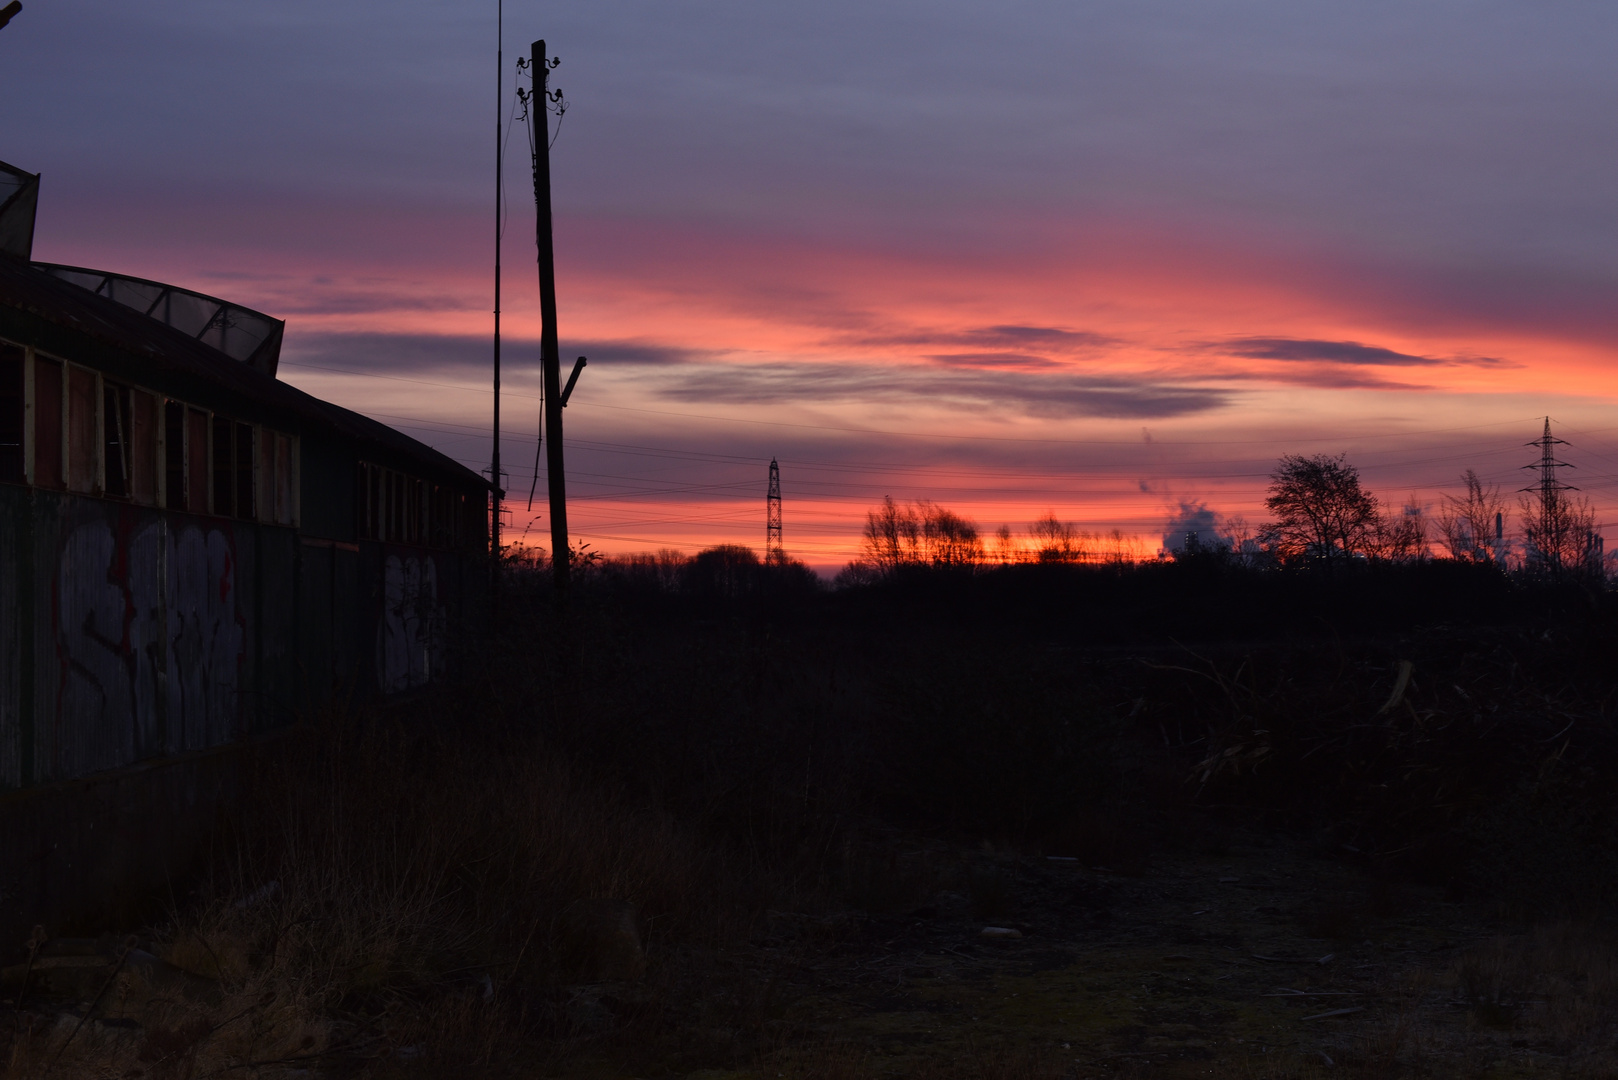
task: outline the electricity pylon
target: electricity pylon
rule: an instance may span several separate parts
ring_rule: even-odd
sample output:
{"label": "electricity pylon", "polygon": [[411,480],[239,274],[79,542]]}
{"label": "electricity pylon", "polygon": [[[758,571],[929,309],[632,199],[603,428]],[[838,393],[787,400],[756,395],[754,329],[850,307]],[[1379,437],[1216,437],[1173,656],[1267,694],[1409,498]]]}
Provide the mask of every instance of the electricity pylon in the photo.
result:
{"label": "electricity pylon", "polygon": [[1542,437],[1525,445],[1541,449],[1540,461],[1522,468],[1538,471],[1540,475],[1538,484],[1520,490],[1539,493],[1542,510],[1554,505],[1561,492],[1579,490],[1573,486],[1562,483],[1555,472],[1560,468],[1573,468],[1571,464],[1556,459],[1553,447],[1557,445],[1568,445],[1565,441],[1552,436],[1549,417],[1546,416]]}
{"label": "electricity pylon", "polygon": [[778,462],[773,458],[769,467],[769,478],[767,500],[767,518],[766,561],[771,564],[784,564],[785,558],[782,543],[782,522],[781,499]]}

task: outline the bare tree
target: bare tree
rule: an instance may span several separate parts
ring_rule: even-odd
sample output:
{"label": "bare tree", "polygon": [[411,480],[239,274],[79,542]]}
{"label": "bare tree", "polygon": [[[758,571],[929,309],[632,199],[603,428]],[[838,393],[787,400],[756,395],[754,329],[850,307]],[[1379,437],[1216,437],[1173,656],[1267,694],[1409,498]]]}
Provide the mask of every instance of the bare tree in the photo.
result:
{"label": "bare tree", "polygon": [[1257,566],[1264,560],[1265,556],[1262,544],[1242,515],[1232,515],[1226,519],[1225,526],[1230,538],[1231,551],[1238,564],[1245,566]]}
{"label": "bare tree", "polygon": [[1134,562],[1134,554],[1132,545],[1122,531],[1115,527],[1105,537],[1106,552],[1104,557],[1107,562],[1116,566]]}
{"label": "bare tree", "polygon": [[1021,554],[1009,526],[1003,524],[995,531],[994,559],[1004,565],[1009,565],[1018,561]]}
{"label": "bare tree", "polygon": [[1388,561],[1405,562],[1425,558],[1428,554],[1428,531],[1425,510],[1415,496],[1411,496],[1401,509],[1377,516],[1370,552],[1377,557]]}
{"label": "bare tree", "polygon": [[1603,576],[1602,541],[1597,531],[1593,508],[1587,498],[1570,496],[1566,488],[1549,487],[1518,495],[1525,542],[1524,568],[1529,574],[1551,580],[1568,580]]}
{"label": "bare tree", "polygon": [[905,565],[965,566],[977,564],[983,560],[984,548],[975,523],[928,500],[922,500],[901,506],[890,497],[885,497],[881,506],[867,513],[863,544],[864,559],[885,575]]}
{"label": "bare tree", "polygon": [[1467,469],[1461,476],[1466,489],[1465,497],[1447,495],[1437,517],[1439,534],[1452,559],[1472,562],[1502,562],[1504,555],[1504,522],[1505,504],[1497,485],[1484,485],[1473,469]]}
{"label": "bare tree", "polygon": [[1049,511],[1030,526],[1029,533],[1033,541],[1038,561],[1066,563],[1083,561],[1086,557],[1086,537],[1070,523],[1063,522],[1056,518],[1053,512]]}
{"label": "bare tree", "polygon": [[1272,475],[1266,506],[1275,519],[1264,527],[1279,556],[1285,559],[1316,559],[1330,564],[1373,553],[1378,523],[1377,500],[1361,486],[1357,469],[1346,462],[1344,454],[1335,457],[1288,455],[1281,459]]}
{"label": "bare tree", "polygon": [[926,560],[937,566],[974,566],[983,560],[983,547],[975,522],[926,500],[922,500],[916,504],[917,515],[920,519]]}
{"label": "bare tree", "polygon": [[889,496],[885,496],[882,503],[876,510],[868,511],[863,544],[865,558],[881,572],[890,573],[903,563],[915,561],[920,533],[919,523],[913,508],[900,506]]}

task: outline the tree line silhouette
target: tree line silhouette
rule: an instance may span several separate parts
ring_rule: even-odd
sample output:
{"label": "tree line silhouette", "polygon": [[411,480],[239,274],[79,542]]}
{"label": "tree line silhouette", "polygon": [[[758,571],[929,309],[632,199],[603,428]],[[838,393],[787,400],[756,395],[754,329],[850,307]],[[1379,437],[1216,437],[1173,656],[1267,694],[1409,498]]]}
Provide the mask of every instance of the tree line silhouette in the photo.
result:
{"label": "tree line silhouette", "polygon": [[[1464,495],[1446,495],[1433,515],[1415,499],[1390,505],[1368,490],[1346,455],[1284,455],[1271,473],[1265,506],[1270,519],[1252,531],[1241,518],[1227,519],[1211,540],[1200,530],[1189,530],[1177,544],[1170,535],[1156,559],[1219,561],[1256,569],[1281,568],[1339,572],[1357,565],[1418,562],[1437,558],[1492,565],[1535,580],[1599,582],[1606,578],[1605,553],[1590,501],[1561,487],[1519,493],[1517,508],[1520,537],[1509,530],[1506,503],[1497,485],[1485,485],[1471,468],[1461,476]],[[925,567],[947,570],[1017,564],[1118,564],[1145,561],[1137,543],[1117,529],[1105,533],[1086,531],[1048,511],[1019,536],[1004,524],[986,540],[975,521],[926,499],[899,504],[891,496],[866,514],[860,555],[838,576],[841,584],[858,584]]]}

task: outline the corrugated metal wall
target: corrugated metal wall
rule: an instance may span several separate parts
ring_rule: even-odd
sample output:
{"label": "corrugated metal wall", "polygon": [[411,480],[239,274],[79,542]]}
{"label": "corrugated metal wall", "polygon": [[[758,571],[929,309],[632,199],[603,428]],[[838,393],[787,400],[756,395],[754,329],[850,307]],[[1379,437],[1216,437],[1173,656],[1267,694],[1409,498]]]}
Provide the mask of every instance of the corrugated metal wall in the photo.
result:
{"label": "corrugated metal wall", "polygon": [[207,748],[280,727],[332,698],[413,689],[442,671],[447,621],[466,613],[466,598],[446,588],[466,579],[460,555],[301,537],[294,529],[169,512],[100,499],[0,484],[0,790],[34,786]]}
{"label": "corrugated metal wall", "polygon": [[23,628],[29,624],[23,620],[21,583],[27,579],[22,551],[26,549],[29,535],[28,524],[14,503],[23,501],[6,499],[12,492],[4,490],[0,494],[0,533],[0,791],[21,785],[21,710],[24,642]]}

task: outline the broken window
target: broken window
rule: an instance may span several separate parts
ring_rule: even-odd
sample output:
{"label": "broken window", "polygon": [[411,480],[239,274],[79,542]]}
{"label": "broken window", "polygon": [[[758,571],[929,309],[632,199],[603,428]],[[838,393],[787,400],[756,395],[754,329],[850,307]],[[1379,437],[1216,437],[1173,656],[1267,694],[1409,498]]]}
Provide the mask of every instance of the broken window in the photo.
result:
{"label": "broken window", "polygon": [[280,525],[296,525],[295,500],[295,479],[293,475],[294,450],[292,437],[276,433],[275,476],[274,482],[275,494],[275,509],[274,520]]}
{"label": "broken window", "polygon": [[448,488],[436,484],[429,487],[430,503],[428,518],[431,529],[428,539],[431,546],[444,547],[453,546],[450,537],[453,515],[449,510],[452,493]]}
{"label": "broken window", "polygon": [[234,443],[235,508],[236,516],[250,520],[256,518],[254,443],[254,428],[250,424],[236,423]]}
{"label": "broken window", "polygon": [[209,513],[210,447],[210,418],[208,413],[187,407],[185,411],[185,435],[186,509],[193,513]]}
{"label": "broken window", "polygon": [[470,522],[477,520],[477,509],[466,496],[449,487],[435,484],[369,463],[361,463],[356,480],[356,532],[360,539],[446,548],[458,547],[469,535]]}
{"label": "broken window", "polygon": [[129,434],[132,423],[130,388],[110,382],[103,382],[103,435],[104,489],[107,496],[123,498],[130,494],[131,455],[129,449]]}
{"label": "broken window", "polygon": [[155,505],[158,500],[158,477],[161,464],[158,459],[159,437],[159,420],[158,399],[149,393],[130,389],[127,432],[128,476],[128,493],[134,500],[146,505]]}
{"label": "broken window", "polygon": [[212,511],[215,515],[252,519],[256,514],[253,452],[254,436],[253,426],[215,415],[212,421],[213,499]]}
{"label": "broken window", "polygon": [[359,518],[357,532],[360,539],[371,540],[380,539],[380,492],[381,470],[370,463],[361,463],[358,470],[358,487],[356,507]]}
{"label": "broken window", "polygon": [[423,482],[408,477],[405,481],[405,505],[406,520],[405,539],[411,543],[419,543],[422,538],[422,501],[421,497]]}
{"label": "broken window", "polygon": [[404,517],[403,498],[404,477],[400,474],[389,471],[386,475],[388,479],[386,486],[387,494],[387,539],[397,542],[403,540]]}
{"label": "broken window", "polygon": [[233,461],[234,422],[216,415],[212,421],[212,443],[213,485],[212,512],[222,516],[234,516],[235,502],[234,467]]}
{"label": "broken window", "polygon": [[111,382],[104,382],[103,401],[103,453],[104,489],[107,496],[127,498],[149,505],[157,502],[158,444],[157,400],[148,393]]}
{"label": "broken window", "polygon": [[186,430],[185,417],[186,409],[182,403],[174,401],[164,401],[164,432],[165,505],[168,509],[183,510],[187,508]]}
{"label": "broken window", "polygon": [[32,412],[34,453],[33,483],[43,488],[56,489],[64,488],[63,456],[63,421],[64,417],[63,366],[61,362],[36,356],[34,363]]}
{"label": "broken window", "polygon": [[245,511],[242,516],[256,516],[257,520],[284,525],[294,525],[294,480],[292,475],[293,447],[291,437],[265,428],[254,429],[248,425],[238,425],[237,459],[240,506],[245,505],[255,508],[249,513]]}
{"label": "broken window", "polygon": [[212,420],[213,497],[212,511],[215,515],[252,519],[256,514],[253,449],[253,426],[215,415]]}
{"label": "broken window", "polygon": [[69,364],[67,375],[68,408],[67,413],[67,471],[68,487],[74,491],[86,493],[100,491],[100,398],[97,375],[94,371]]}
{"label": "broken window", "polygon": [[256,442],[254,457],[256,473],[256,516],[259,521],[276,522],[274,501],[275,497],[275,448],[276,438],[273,432],[263,429]]}
{"label": "broken window", "polygon": [[0,481],[12,483],[24,482],[24,417],[25,409],[24,376],[25,352],[21,347],[0,342]]}

